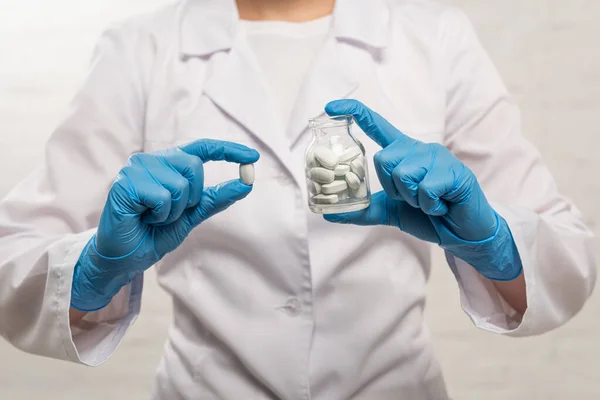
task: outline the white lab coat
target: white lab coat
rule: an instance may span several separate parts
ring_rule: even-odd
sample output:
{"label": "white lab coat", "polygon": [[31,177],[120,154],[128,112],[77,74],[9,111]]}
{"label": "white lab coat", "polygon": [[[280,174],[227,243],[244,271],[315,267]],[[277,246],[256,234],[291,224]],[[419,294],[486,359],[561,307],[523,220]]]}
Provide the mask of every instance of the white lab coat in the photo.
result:
{"label": "white lab coat", "polygon": [[[490,283],[463,261],[448,255],[448,264],[456,276],[464,310],[478,328],[515,337],[539,334],[562,325],[580,310],[593,288],[596,277],[593,242],[575,207],[561,196],[536,150],[521,136],[518,111],[464,16],[458,11],[426,1],[338,0],[334,14],[332,33],[316,59],[301,92],[286,133],[276,128],[271,101],[242,33],[238,31],[234,0],[187,0],[114,25],[100,39],[89,76],[73,102],[71,112],[48,141],[45,164],[11,192],[0,205],[0,333],[15,346],[36,354],[94,366],[108,360],[140,311],[142,275],[125,287],[106,309],[91,313],[76,327],[68,323],[72,270],[84,245],[93,234],[114,176],[133,152],[159,150],[201,138],[225,139],[252,146],[261,152],[254,190],[247,198],[199,226],[183,245],[156,265],[161,286],[173,296],[174,317],[154,388],[153,399],[258,399],[315,400],[361,399],[446,400],[443,379],[423,320],[426,282],[430,271],[430,246],[391,227],[361,227],[330,224],[307,210],[303,152],[310,139],[306,120],[319,114],[329,100],[352,97],[361,100],[406,133],[422,141],[441,142],[474,171],[497,211],[508,221],[521,257],[527,286],[528,311],[521,320]],[[213,183],[237,177],[236,165],[214,162],[206,167],[206,181]],[[360,137],[371,157],[379,148],[362,133]],[[371,163],[373,190],[381,190]]]}

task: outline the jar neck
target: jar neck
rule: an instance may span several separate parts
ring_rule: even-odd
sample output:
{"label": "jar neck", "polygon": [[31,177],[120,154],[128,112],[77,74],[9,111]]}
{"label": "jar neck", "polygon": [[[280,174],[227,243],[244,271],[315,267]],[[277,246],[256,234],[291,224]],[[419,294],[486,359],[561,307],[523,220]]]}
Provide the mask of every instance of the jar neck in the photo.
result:
{"label": "jar neck", "polygon": [[312,133],[314,138],[319,140],[325,139],[330,137],[341,136],[352,136],[349,124],[348,126],[343,126],[323,128],[312,127]]}
{"label": "jar neck", "polygon": [[346,129],[353,124],[353,117],[350,115],[341,115],[339,116],[326,116],[315,118],[309,120],[309,125],[311,129],[316,130],[321,130],[325,131],[338,128],[344,128]]}
{"label": "jar neck", "polygon": [[340,140],[335,138],[336,136],[340,138],[343,137],[350,137],[353,141],[354,139],[351,132],[351,127],[354,121],[353,117],[350,115],[342,115],[340,116],[324,116],[312,119],[308,122],[313,136],[313,140],[320,142],[331,139],[332,137],[332,141]]}

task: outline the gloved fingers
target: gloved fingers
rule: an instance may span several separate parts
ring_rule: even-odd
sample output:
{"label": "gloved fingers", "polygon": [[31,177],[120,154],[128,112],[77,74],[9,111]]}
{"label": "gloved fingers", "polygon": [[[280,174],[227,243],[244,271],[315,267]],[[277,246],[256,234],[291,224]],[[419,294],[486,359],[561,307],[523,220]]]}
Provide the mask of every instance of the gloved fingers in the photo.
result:
{"label": "gloved fingers", "polygon": [[[443,145],[437,144],[428,144],[429,163],[427,176],[423,180],[419,188],[419,201],[421,198],[428,203],[426,205],[421,204],[423,211],[430,215],[444,215],[447,208],[448,203],[459,204],[467,202],[471,196],[472,190],[476,183],[476,179],[473,173]],[[445,205],[438,203],[437,199],[441,199]]]}
{"label": "gloved fingers", "polygon": [[384,148],[396,141],[402,142],[406,146],[411,146],[416,140],[409,137],[398,130],[379,114],[371,110],[362,103],[353,99],[344,99],[330,102],[325,106],[326,113],[331,116],[346,115],[352,115],[362,130],[372,139],[382,147]]}
{"label": "gloved fingers", "polygon": [[369,207],[363,210],[347,213],[323,215],[326,220],[334,223],[351,224],[364,226],[373,225],[386,225],[396,227],[404,232],[422,240],[435,243],[439,243],[439,237],[431,222],[430,217],[426,215],[419,209],[413,207],[405,202],[401,202],[390,199],[384,191],[380,191],[372,196],[371,203]]}
{"label": "gloved fingers", "polygon": [[418,185],[418,190],[417,190],[419,206],[425,214],[438,217],[447,214],[448,210],[448,206],[446,202],[442,197],[452,189],[453,179],[451,172],[447,170],[438,169],[434,169],[430,171]]}
{"label": "gloved fingers", "polygon": [[475,187],[480,191],[476,176],[461,162],[457,160],[457,162],[445,168],[452,177],[452,184],[445,193],[440,196],[447,201],[454,204],[463,204],[469,201],[470,195]]}
{"label": "gloved fingers", "polygon": [[225,210],[236,202],[244,198],[251,192],[252,186],[247,185],[236,179],[218,185],[205,188],[199,204],[194,208],[186,210],[184,217],[187,221],[188,225],[193,228],[214,215]]}
{"label": "gloved fingers", "polygon": [[392,172],[396,167],[400,161],[394,157],[391,153],[382,150],[374,154],[373,159],[375,170],[382,187],[389,197],[395,200],[400,200],[403,198],[397,190],[392,177]]}
{"label": "gloved fingers", "polygon": [[396,166],[392,172],[392,178],[396,189],[402,198],[412,207],[419,208],[420,204],[420,199],[418,195],[418,189],[421,182],[426,176],[428,172],[427,167],[429,163],[427,158],[418,153],[410,156],[404,159]]}
{"label": "gloved fingers", "polygon": [[465,168],[463,164],[443,146],[439,144],[427,144],[425,153],[416,158],[422,158],[422,165],[426,166],[426,174],[418,183],[417,195],[418,201],[418,205],[425,214],[439,217],[447,214],[449,209],[446,196],[450,195],[454,192],[456,188],[463,184],[463,175],[459,170]]}
{"label": "gloved fingers", "polygon": [[412,146],[407,146],[401,142],[395,142],[375,154],[373,159],[376,172],[383,189],[385,190],[389,197],[395,200],[403,200],[404,198],[398,190],[393,177],[393,172],[398,165],[402,163],[404,159],[412,154],[420,147],[416,141]]}
{"label": "gloved fingers", "polygon": [[126,166],[118,173],[110,190],[107,202],[107,208],[112,210],[112,214],[129,215],[135,216],[140,215],[145,212],[148,208],[137,193],[141,186],[140,182],[144,182],[147,177],[147,173],[132,166]]}
{"label": "gloved fingers", "polygon": [[390,214],[389,199],[383,190],[372,195],[371,202],[368,208],[361,210],[352,212],[333,214],[325,214],[324,217],[327,221],[342,224],[351,224],[363,226],[380,225],[394,225]]}
{"label": "gloved fingers", "polygon": [[188,198],[186,208],[191,208],[196,206],[200,201],[204,187],[204,173],[203,164],[200,158],[196,157],[184,152],[178,148],[173,148],[163,154],[166,163],[178,173],[187,179],[189,188],[188,193]]}
{"label": "gloved fingers", "polygon": [[220,161],[224,160],[230,162],[245,164],[255,163],[260,157],[257,151],[241,144],[227,141],[208,139],[200,139],[178,147],[184,152],[194,156],[199,157],[202,162],[213,161]]}
{"label": "gloved fingers", "polygon": [[152,154],[141,154],[131,158],[131,163],[145,170],[152,180],[169,191],[171,198],[171,208],[168,216],[164,221],[152,223],[155,225],[166,225],[178,220],[188,204],[189,192],[189,184],[187,179],[185,178],[168,163],[163,156]]}
{"label": "gloved fingers", "polygon": [[[126,196],[119,196],[119,202],[124,203],[118,206],[120,212],[124,215],[133,214],[141,214],[143,222],[150,224],[157,224],[166,221],[171,211],[171,193],[151,177],[145,169],[130,165],[122,169],[118,175],[114,185],[115,189],[111,189],[111,193],[118,190],[116,187],[124,188],[126,192]],[[130,206],[134,211],[133,213],[128,209]]]}

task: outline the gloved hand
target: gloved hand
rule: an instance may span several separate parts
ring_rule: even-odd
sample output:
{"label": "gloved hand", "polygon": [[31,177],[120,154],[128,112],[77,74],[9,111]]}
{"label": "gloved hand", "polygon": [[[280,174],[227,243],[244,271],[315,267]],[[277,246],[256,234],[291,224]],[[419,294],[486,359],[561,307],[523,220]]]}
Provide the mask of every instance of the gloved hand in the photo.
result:
{"label": "gloved hand", "polygon": [[75,267],[71,297],[71,306],[82,311],[93,311],[105,307],[124,285],[160,260],[163,256],[177,248],[194,228],[207,219],[247,196],[252,188],[238,180],[233,180],[217,186],[204,188],[203,162],[222,160],[238,163],[255,163],[259,158],[258,152],[236,143],[202,139],[179,147],[148,154],[139,153],[131,156],[127,164],[119,173],[110,190],[96,233],[87,244]]}
{"label": "gloved hand", "polygon": [[379,115],[356,100],[337,100],[329,103],[324,110],[330,115],[351,114],[363,131],[384,149],[374,155],[375,169],[384,191],[374,194],[370,205],[367,209],[356,212],[324,215],[326,219],[332,222],[366,225],[392,225],[420,239],[438,244],[447,251],[470,264],[486,277],[495,280],[512,280],[520,275],[522,267],[519,255],[506,221],[497,214],[489,204],[474,174],[444,146],[436,143],[424,143],[406,136]]}

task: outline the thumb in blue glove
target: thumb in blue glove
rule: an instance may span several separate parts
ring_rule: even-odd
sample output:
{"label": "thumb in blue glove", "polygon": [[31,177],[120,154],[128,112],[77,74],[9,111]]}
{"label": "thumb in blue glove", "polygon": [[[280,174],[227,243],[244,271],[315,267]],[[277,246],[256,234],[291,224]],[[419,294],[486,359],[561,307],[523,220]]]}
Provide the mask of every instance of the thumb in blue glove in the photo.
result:
{"label": "thumb in blue glove", "polygon": [[438,244],[452,254],[472,265],[485,277],[495,280],[512,280],[519,276],[522,268],[519,256],[506,221],[499,216],[489,204],[474,174],[444,146],[436,143],[424,143],[409,137],[398,130],[382,117],[356,100],[337,100],[329,103],[324,110],[330,115],[352,115],[362,130],[383,149],[374,155],[375,171],[384,190],[373,195],[370,207],[364,210],[349,213],[324,215],[326,219],[332,222],[366,225],[393,225],[420,239]]}
{"label": "thumb in blue glove", "polygon": [[203,162],[223,160],[243,164],[256,162],[260,157],[256,151],[236,143],[203,139],[178,147],[150,154],[136,154],[130,157],[127,165],[120,171],[111,188],[96,232],[83,251],[75,268],[71,296],[71,307],[84,311],[92,311],[105,307],[119,290],[137,275],[142,273],[180,245],[193,229],[207,219],[247,196],[253,188],[236,179],[213,187],[204,188],[204,175]]}

